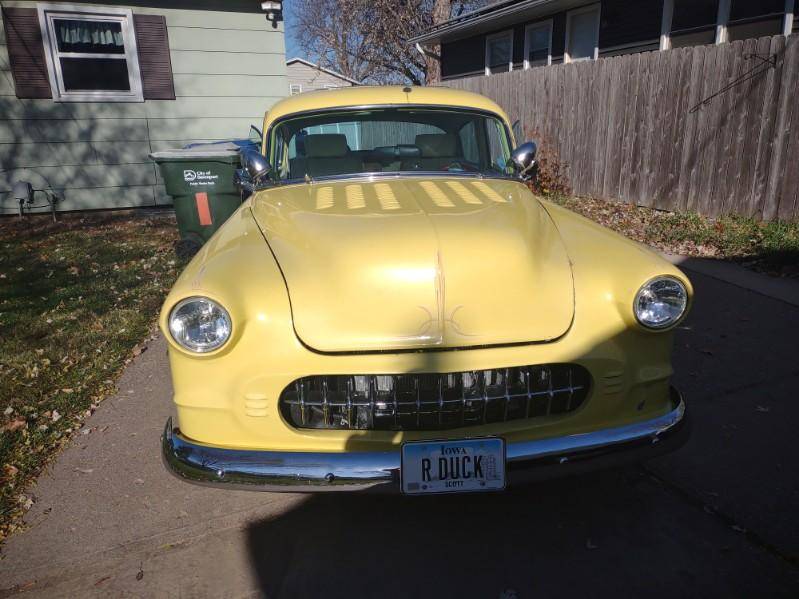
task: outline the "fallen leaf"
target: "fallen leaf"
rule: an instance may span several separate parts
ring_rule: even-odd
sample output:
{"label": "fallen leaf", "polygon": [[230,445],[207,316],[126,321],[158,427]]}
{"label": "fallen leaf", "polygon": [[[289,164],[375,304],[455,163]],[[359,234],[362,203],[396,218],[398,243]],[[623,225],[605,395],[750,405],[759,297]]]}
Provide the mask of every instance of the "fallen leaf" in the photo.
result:
{"label": "fallen leaf", "polygon": [[93,471],[93,469],[87,469],[79,468],[75,468],[74,470],[81,473],[87,474],[91,474]]}
{"label": "fallen leaf", "polygon": [[27,424],[26,419],[18,418],[11,421],[2,427],[2,430],[5,431],[12,432],[21,429],[27,428]]}
{"label": "fallen leaf", "polygon": [[61,415],[57,410],[53,410],[52,415],[51,417],[53,422],[56,422],[61,419],[62,416]]}
{"label": "fallen leaf", "polygon": [[136,484],[142,484],[146,481],[142,480],[144,479],[138,478],[134,480],[135,485]]}
{"label": "fallen leaf", "polygon": [[14,477],[15,477],[19,470],[14,466],[11,464],[5,464],[4,467],[4,472],[6,477],[10,479]]}
{"label": "fallen leaf", "polygon": [[94,584],[94,586],[98,586],[100,585],[111,578],[111,576],[106,576],[97,580]]}
{"label": "fallen leaf", "polygon": [[9,416],[7,415],[11,415],[14,411],[14,409],[10,406],[8,406],[4,411],[4,415]]}

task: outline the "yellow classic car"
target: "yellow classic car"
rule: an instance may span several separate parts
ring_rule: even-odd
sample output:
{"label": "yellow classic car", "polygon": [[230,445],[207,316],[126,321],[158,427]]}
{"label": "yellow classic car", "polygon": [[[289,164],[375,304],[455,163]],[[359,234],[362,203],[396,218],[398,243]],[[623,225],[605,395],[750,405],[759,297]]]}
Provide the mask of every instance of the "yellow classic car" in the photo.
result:
{"label": "yellow classic car", "polygon": [[480,95],[443,88],[355,87],[297,95],[279,102],[265,115],[263,147],[242,157],[254,193],[193,258],[166,299],[160,319],[169,350],[179,428],[167,422],[161,449],[167,468],[185,481],[267,491],[388,490],[411,494],[499,490],[509,484],[647,458],[677,447],[688,435],[685,403],[670,383],[673,330],[688,311],[693,290],[683,273],[652,251],[531,193],[525,182],[535,168],[535,144],[516,146],[509,119],[497,104]]}

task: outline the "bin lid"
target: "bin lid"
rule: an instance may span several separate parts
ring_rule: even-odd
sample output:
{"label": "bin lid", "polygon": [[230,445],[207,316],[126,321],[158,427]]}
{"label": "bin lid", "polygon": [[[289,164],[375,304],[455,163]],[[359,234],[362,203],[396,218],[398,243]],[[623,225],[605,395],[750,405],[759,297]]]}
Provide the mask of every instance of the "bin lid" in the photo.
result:
{"label": "bin lid", "polygon": [[232,142],[219,144],[205,144],[188,148],[170,149],[152,153],[148,156],[153,160],[157,162],[176,161],[193,161],[205,159],[217,160],[222,159],[229,163],[239,159],[239,155],[240,147]]}

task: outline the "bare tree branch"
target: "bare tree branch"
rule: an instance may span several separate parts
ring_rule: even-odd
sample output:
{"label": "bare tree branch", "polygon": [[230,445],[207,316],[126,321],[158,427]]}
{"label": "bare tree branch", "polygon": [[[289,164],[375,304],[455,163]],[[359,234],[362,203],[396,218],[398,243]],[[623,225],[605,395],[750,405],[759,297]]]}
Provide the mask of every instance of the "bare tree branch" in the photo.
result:
{"label": "bare tree branch", "polygon": [[419,53],[413,45],[406,42],[409,38],[465,9],[470,10],[485,2],[484,0],[296,0],[297,22],[295,26],[299,44],[311,59],[362,83],[391,84],[409,83],[419,85],[440,81],[440,64],[435,55],[440,51],[436,48],[430,48],[432,55]]}

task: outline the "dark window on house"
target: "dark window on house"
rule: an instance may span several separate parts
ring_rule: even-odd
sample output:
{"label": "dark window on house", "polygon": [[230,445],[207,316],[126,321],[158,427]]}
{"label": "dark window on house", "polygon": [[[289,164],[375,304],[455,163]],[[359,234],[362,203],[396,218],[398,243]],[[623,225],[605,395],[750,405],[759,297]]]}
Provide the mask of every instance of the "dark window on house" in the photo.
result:
{"label": "dark window on house", "polygon": [[670,37],[672,47],[680,47],[707,44],[711,44],[715,42],[718,13],[718,0],[674,0],[674,4]]}
{"label": "dark window on house", "polygon": [[742,19],[763,17],[765,15],[782,15],[785,8],[785,0],[732,0],[730,11],[730,23]]}
{"label": "dark window on house", "polygon": [[731,41],[777,35],[783,31],[785,0],[732,0],[729,21],[727,28],[727,39]]}
{"label": "dark window on house", "polygon": [[511,31],[501,33],[492,35],[486,38],[486,74],[493,73],[508,72],[512,67],[513,35]]}
{"label": "dark window on house", "polygon": [[537,23],[529,25],[525,28],[525,46],[524,67],[529,68],[539,66],[545,66],[550,64],[551,53],[552,25],[552,19],[541,23]]}
{"label": "dark window on house", "polygon": [[567,13],[566,40],[566,51],[569,61],[593,60],[597,57],[600,9],[599,4],[595,4],[584,8],[574,10]]}

